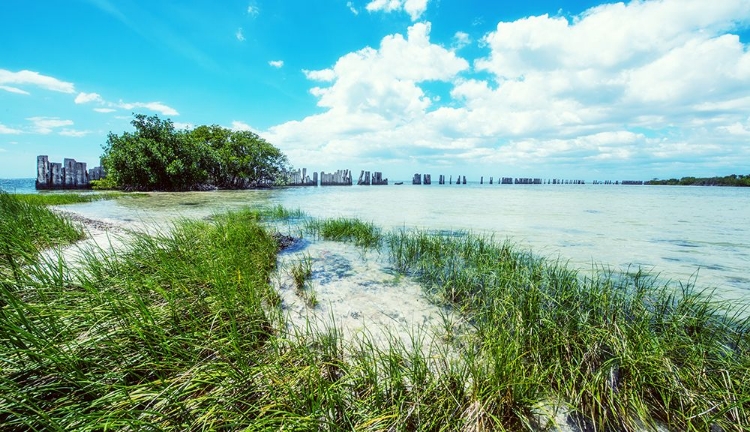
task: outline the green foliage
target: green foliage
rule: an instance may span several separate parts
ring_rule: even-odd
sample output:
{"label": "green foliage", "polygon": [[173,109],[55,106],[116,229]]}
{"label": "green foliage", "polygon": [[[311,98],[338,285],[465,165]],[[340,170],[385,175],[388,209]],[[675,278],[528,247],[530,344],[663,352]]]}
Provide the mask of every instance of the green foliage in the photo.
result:
{"label": "green foliage", "polygon": [[109,133],[102,160],[109,179],[120,188],[138,190],[167,190],[172,191],[201,189],[208,185],[224,188],[241,188],[271,185],[278,175],[286,169],[286,158],[281,151],[252,132],[246,131],[233,131],[217,126],[201,126],[193,130],[176,130],[171,120],[162,120],[155,116],[135,114],[132,123],[137,131],[120,134]]}
{"label": "green foliage", "polygon": [[[60,193],[55,192],[51,193],[25,194],[13,194],[13,198],[25,203],[36,205],[42,205],[51,206],[84,203],[112,199],[127,195],[120,192],[98,193]],[[128,196],[137,196],[130,193]]]}
{"label": "green foliage", "polygon": [[90,180],[90,184],[93,190],[114,190],[118,188],[116,183],[113,178],[109,177],[104,178],[99,180]]}
{"label": "green foliage", "polygon": [[244,188],[250,186],[272,185],[276,179],[286,169],[287,161],[286,156],[278,149],[253,132],[247,131],[234,131],[215,125],[211,126],[199,126],[190,132],[193,139],[210,149],[215,160],[210,169],[212,180],[215,185],[222,188]]}
{"label": "green foliage", "polygon": [[67,244],[83,238],[83,232],[66,219],[52,212],[36,200],[29,199],[34,195],[26,195],[20,196],[0,191],[0,279],[5,275],[13,274],[17,279],[20,266],[28,264],[35,260],[39,250],[56,245]]}
{"label": "green foliage", "polygon": [[645,183],[649,185],[677,185],[700,186],[725,186],[746,187],[750,187],[750,175],[739,175],[734,174],[722,177],[698,178],[690,176],[679,179],[674,178],[666,180],[660,180],[655,178]]}
{"label": "green foliage", "polygon": [[368,247],[374,247],[379,245],[382,238],[381,230],[372,223],[364,222],[358,219],[350,218],[339,218],[335,219],[318,220],[314,219],[305,221],[305,231],[312,234],[316,234],[322,238],[327,240],[340,241],[349,241],[354,242],[357,246]]}

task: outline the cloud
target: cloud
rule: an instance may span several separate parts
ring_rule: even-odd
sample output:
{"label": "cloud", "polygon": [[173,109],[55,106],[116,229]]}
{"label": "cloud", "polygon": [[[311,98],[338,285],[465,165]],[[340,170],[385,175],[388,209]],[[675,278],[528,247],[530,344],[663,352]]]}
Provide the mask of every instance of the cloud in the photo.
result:
{"label": "cloud", "polygon": [[160,113],[166,116],[175,116],[179,115],[178,111],[173,108],[166,105],[160,102],[141,102],[127,103],[120,101],[116,106],[123,109],[130,110],[141,108]]}
{"label": "cloud", "polygon": [[67,128],[60,131],[59,135],[71,137],[83,137],[93,132],[89,131],[81,131]]}
{"label": "cloud", "polygon": [[[318,160],[320,164],[371,161],[431,166],[449,166],[461,163],[470,166],[494,166],[540,173],[553,168],[579,172],[615,169],[659,175],[658,170],[687,164],[716,173],[731,163],[740,168],[750,157],[750,47],[733,32],[750,24],[750,3],[736,0],[665,0],[600,5],[572,18],[543,15],[500,23],[480,40],[488,53],[470,63],[453,52],[429,41],[430,23],[418,23],[409,28],[407,36],[396,34],[385,37],[377,48],[366,47],[342,56],[330,68],[303,71],[323,113],[271,127],[263,135],[288,153],[292,162]],[[403,9],[405,1],[370,1],[367,10],[389,12]],[[429,82],[441,82],[450,90],[440,98],[427,96]],[[469,37],[460,31],[454,38],[457,46]]]}
{"label": "cloud", "polygon": [[379,51],[368,47],[341,57],[332,68],[318,71],[305,71],[305,75],[310,79],[333,82],[329,87],[314,87],[310,92],[319,98],[318,105],[341,112],[353,113],[358,112],[370,112],[386,117],[408,119],[428,108],[431,102],[417,84],[426,81],[448,81],[462,71],[468,69],[468,63],[451,52],[429,41],[430,23],[418,23],[409,27],[406,40],[401,34],[387,36],[382,40]]}
{"label": "cloud", "polygon": [[27,95],[31,94],[30,93],[21,89],[15,87],[0,85],[0,90],[3,90],[12,93]]}
{"label": "cloud", "polygon": [[23,133],[21,130],[17,129],[11,128],[0,123],[0,134],[10,134],[10,135]]}
{"label": "cloud", "polygon": [[453,39],[454,39],[454,45],[459,49],[464,47],[470,44],[471,40],[470,35],[464,32],[459,31],[457,32],[456,32]]}
{"label": "cloud", "polygon": [[47,134],[52,133],[53,129],[67,126],[71,126],[75,123],[71,120],[64,120],[57,117],[45,117],[38,116],[34,117],[26,118],[32,123],[32,127],[35,132],[41,134]]}
{"label": "cloud", "polygon": [[116,110],[112,108],[95,108],[93,109],[95,112],[104,113],[108,113],[115,112]]}
{"label": "cloud", "polygon": [[252,5],[248,5],[247,10],[246,9],[247,14],[253,17],[259,16],[260,10],[257,6]]}
{"label": "cloud", "polygon": [[360,12],[356,9],[351,1],[348,1],[346,5],[349,9],[354,15],[358,15],[359,13]]}
{"label": "cloud", "polygon": [[268,64],[273,67],[276,68],[280,68],[284,66],[284,61],[282,60],[275,60],[273,61],[269,61]]}
{"label": "cloud", "polygon": [[[62,81],[50,76],[42,75],[37,72],[26,70],[22,70],[18,72],[12,72],[4,69],[0,69],[0,85],[10,84],[17,85],[33,85],[47,90],[65,93],[75,93],[74,86],[72,83]],[[4,89],[7,91],[14,91],[12,90]],[[14,88],[16,91],[21,89]]]}
{"label": "cloud", "polygon": [[174,125],[175,129],[180,130],[192,129],[196,126],[192,123],[186,122],[173,122],[173,127]]}
{"label": "cloud", "polygon": [[104,101],[100,95],[96,93],[88,93],[80,92],[77,96],[74,101],[77,104],[83,104],[93,102],[103,103]]}
{"label": "cloud", "polygon": [[233,121],[231,125],[230,129],[234,131],[248,131],[256,133],[258,133],[258,131],[257,130],[246,123],[241,121]]}
{"label": "cloud", "polygon": [[368,12],[376,12],[380,11],[385,12],[391,12],[403,10],[409,15],[412,21],[416,21],[426,11],[428,0],[373,0],[365,6]]}
{"label": "cloud", "polygon": [[241,27],[236,31],[235,35],[236,39],[241,42],[246,40],[245,39],[243,32],[243,30]]}

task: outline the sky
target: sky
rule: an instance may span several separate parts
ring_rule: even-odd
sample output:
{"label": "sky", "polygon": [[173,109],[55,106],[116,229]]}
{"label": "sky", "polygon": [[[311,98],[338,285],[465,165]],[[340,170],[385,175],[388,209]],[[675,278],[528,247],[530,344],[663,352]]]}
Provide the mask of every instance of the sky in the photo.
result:
{"label": "sky", "polygon": [[414,173],[497,177],[527,177],[611,180],[750,174],[750,0],[657,0],[614,3],[580,0],[303,0],[3,0],[0,4],[0,178],[36,177],[36,155],[47,154],[53,162],[69,157],[96,166],[109,133],[131,131],[134,112],[170,119],[178,129],[215,124],[236,130],[251,130],[282,150],[293,167],[326,172],[341,169],[379,171],[391,179],[410,179]]}

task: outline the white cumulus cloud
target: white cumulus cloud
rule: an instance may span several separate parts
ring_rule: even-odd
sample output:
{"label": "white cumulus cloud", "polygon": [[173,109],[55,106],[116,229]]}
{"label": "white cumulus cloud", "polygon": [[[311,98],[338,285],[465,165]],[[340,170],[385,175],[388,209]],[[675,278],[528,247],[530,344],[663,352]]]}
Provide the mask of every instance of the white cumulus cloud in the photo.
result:
{"label": "white cumulus cloud", "polygon": [[78,130],[65,128],[59,132],[59,135],[63,136],[74,137],[83,137],[91,133],[91,131],[83,130]]}
{"label": "white cumulus cloud", "polygon": [[364,7],[370,12],[391,12],[404,10],[411,17],[412,21],[416,21],[426,11],[428,0],[373,0]]}
{"label": "white cumulus cloud", "polygon": [[[47,90],[65,93],[75,93],[74,83],[65,82],[50,76],[44,75],[34,71],[24,70],[13,72],[4,69],[0,69],[0,85],[10,84],[13,85],[33,85]],[[23,90],[13,87],[16,90]]]}
{"label": "white cumulus cloud", "polygon": [[[750,47],[734,33],[750,24],[750,2],[743,0],[659,0],[599,5],[571,18],[543,15],[499,23],[479,41],[488,53],[470,63],[452,51],[430,41],[430,23],[418,23],[409,28],[407,35],[387,35],[377,48],[366,47],[342,56],[330,68],[302,71],[312,83],[310,90],[325,112],[269,128],[267,138],[289,153],[290,160],[353,161],[375,160],[443,166],[461,163],[533,170],[539,174],[550,168],[590,171],[615,167],[634,167],[644,170],[686,165],[715,172],[730,163],[740,166],[750,158]],[[368,11],[407,11],[402,0],[374,0],[367,5]],[[425,90],[433,82],[443,82],[449,93],[430,97]],[[453,47],[471,41],[467,33],[455,33]]]}
{"label": "white cumulus cloud", "polygon": [[40,134],[47,134],[51,133],[54,129],[63,127],[67,126],[71,126],[75,123],[71,120],[67,120],[61,119],[57,117],[50,117],[37,116],[33,117],[27,118],[28,121],[32,122],[33,131]]}
{"label": "white cumulus cloud", "polygon": [[245,41],[245,39],[242,28],[238,28],[238,29],[235,34],[236,39],[241,42],[244,41]]}
{"label": "white cumulus cloud", "polygon": [[100,95],[96,93],[88,93],[80,92],[77,96],[74,101],[77,104],[83,104],[93,102],[103,103],[104,101]]}
{"label": "white cumulus cloud", "polygon": [[21,130],[13,128],[6,126],[1,123],[0,124],[0,134],[7,134],[11,135],[16,134],[21,134],[22,132]]}
{"label": "white cumulus cloud", "polygon": [[268,62],[269,65],[275,68],[282,68],[284,65],[284,61],[282,60],[273,60]]}
{"label": "white cumulus cloud", "polygon": [[230,129],[234,131],[249,131],[254,133],[258,133],[258,131],[247,123],[240,121],[232,121]]}
{"label": "white cumulus cloud", "polygon": [[3,90],[12,93],[27,95],[31,94],[30,93],[21,89],[14,87],[10,86],[0,85],[0,90]]}
{"label": "white cumulus cloud", "polygon": [[140,102],[126,103],[121,101],[116,105],[120,108],[128,110],[139,109],[146,109],[155,112],[160,113],[166,116],[175,116],[179,115],[178,111],[173,108],[166,105],[160,102]]}

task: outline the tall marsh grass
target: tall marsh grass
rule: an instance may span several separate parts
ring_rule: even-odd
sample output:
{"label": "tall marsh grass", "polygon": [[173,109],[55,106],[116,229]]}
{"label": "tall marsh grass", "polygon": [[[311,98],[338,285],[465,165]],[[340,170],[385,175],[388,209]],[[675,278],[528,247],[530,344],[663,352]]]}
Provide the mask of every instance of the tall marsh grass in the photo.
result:
{"label": "tall marsh grass", "polygon": [[[276,264],[277,245],[256,211],[242,211],[214,217],[211,221],[179,221],[171,231],[158,235],[132,234],[123,250],[88,249],[81,264],[70,267],[64,259],[29,260],[12,276],[0,273],[0,424],[3,430],[399,430],[543,430],[550,425],[548,407],[559,406],[586,430],[643,430],[665,425],[671,430],[747,430],[750,411],[750,342],[747,319],[736,309],[724,309],[714,298],[696,292],[691,283],[676,291],[643,274],[580,273],[488,238],[474,236],[444,237],[418,232],[382,233],[371,225],[343,219],[329,225],[339,227],[327,234],[325,222],[307,225],[322,237],[381,247],[396,270],[420,280],[434,298],[460,311],[473,330],[453,338],[454,345],[433,344],[416,330],[409,349],[397,335],[380,344],[365,335],[348,344],[336,326],[287,332],[279,296],[268,284]],[[22,221],[15,218],[0,240],[7,245]]]}
{"label": "tall marsh grass", "polygon": [[724,430],[745,430],[750,427],[750,326],[746,305],[726,305],[709,292],[699,292],[691,282],[676,289],[640,272],[620,275],[601,270],[584,276],[560,263],[542,259],[482,236],[444,237],[418,232],[398,232],[387,235],[385,241],[394,267],[419,279],[429,291],[465,313],[476,330],[464,357],[470,373],[471,393],[492,423],[526,425],[536,404],[554,401],[564,404],[581,421],[597,430],[631,430],[663,424],[678,430],[705,430],[720,427]]}
{"label": "tall marsh grass", "polygon": [[15,195],[0,191],[0,277],[9,273],[19,276],[20,267],[34,261],[39,250],[62,244],[67,244],[83,238],[83,231],[71,222],[55,214],[46,208],[19,198]]}

